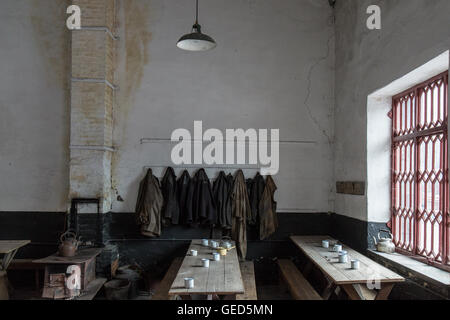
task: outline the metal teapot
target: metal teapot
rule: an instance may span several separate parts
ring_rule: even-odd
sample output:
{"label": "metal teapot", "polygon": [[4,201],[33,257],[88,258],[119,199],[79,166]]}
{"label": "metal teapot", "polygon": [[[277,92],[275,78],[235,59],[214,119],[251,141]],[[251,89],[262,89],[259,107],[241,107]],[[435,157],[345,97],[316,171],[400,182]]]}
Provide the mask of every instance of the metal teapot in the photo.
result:
{"label": "metal teapot", "polygon": [[67,257],[71,257],[75,256],[77,250],[80,243],[75,232],[70,231],[66,231],[61,235],[60,239],[60,243],[58,252],[60,256]]}
{"label": "metal teapot", "polygon": [[[377,251],[387,253],[394,253],[396,248],[394,243],[393,242],[393,238],[392,233],[386,230],[380,230],[378,234],[378,240],[374,237],[373,236],[374,240]],[[381,232],[385,232],[385,233],[389,234],[390,238],[381,238],[380,235]]]}

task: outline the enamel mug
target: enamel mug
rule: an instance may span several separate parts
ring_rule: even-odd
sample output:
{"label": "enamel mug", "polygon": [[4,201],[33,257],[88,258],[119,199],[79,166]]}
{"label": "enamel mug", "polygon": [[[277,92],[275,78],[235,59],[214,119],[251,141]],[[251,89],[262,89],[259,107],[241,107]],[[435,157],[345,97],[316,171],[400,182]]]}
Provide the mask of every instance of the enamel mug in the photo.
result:
{"label": "enamel mug", "polygon": [[202,239],[202,245],[204,246],[208,246],[209,244],[209,240],[207,239]]}
{"label": "enamel mug", "polygon": [[184,278],[185,286],[186,289],[190,289],[194,288],[194,279],[192,278]]}
{"label": "enamel mug", "polygon": [[202,266],[205,268],[209,268],[209,264],[210,260],[208,259],[202,259]]}
{"label": "enamel mug", "polygon": [[217,253],[213,253],[213,257],[214,261],[220,261],[220,254],[216,252]]}
{"label": "enamel mug", "polygon": [[329,248],[329,241],[327,240],[323,240],[322,243],[322,247],[325,248]]}
{"label": "enamel mug", "polygon": [[360,267],[360,261],[358,260],[351,260],[351,268],[355,270],[359,269]]}
{"label": "enamel mug", "polygon": [[199,251],[193,249],[189,252],[191,252],[191,256],[197,256],[198,252]]}
{"label": "enamel mug", "polygon": [[230,249],[232,245],[231,244],[230,242],[224,242],[223,246],[225,247],[223,248]]}
{"label": "enamel mug", "polygon": [[348,257],[347,252],[340,252],[339,255],[339,263],[347,263],[348,261]]}
{"label": "enamel mug", "polygon": [[341,250],[342,252],[342,245],[340,245],[336,244],[335,246],[334,244],[333,250],[334,252],[338,252],[338,254]]}
{"label": "enamel mug", "polygon": [[211,241],[211,245],[213,248],[217,248],[218,246],[218,245],[217,241]]}

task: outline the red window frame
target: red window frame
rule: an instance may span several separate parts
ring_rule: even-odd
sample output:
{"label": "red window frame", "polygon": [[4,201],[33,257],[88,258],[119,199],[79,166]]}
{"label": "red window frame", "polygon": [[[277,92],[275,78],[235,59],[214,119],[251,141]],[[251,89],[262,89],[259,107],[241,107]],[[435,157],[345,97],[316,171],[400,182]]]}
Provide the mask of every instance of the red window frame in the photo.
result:
{"label": "red window frame", "polygon": [[391,205],[392,215],[391,226],[397,251],[437,267],[450,271],[450,233],[448,173],[448,70],[424,82],[393,97],[392,104],[392,168],[391,187],[392,201]]}

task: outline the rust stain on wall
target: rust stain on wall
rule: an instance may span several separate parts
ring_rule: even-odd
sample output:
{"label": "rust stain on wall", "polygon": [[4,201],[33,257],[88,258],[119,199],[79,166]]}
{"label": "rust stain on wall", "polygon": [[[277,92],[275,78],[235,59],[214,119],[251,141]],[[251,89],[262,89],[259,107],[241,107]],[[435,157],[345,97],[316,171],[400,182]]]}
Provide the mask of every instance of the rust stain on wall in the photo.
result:
{"label": "rust stain on wall", "polygon": [[120,147],[126,139],[126,124],[129,112],[133,106],[136,93],[141,86],[144,75],[144,68],[150,62],[149,45],[152,39],[152,34],[150,30],[151,12],[151,0],[120,0],[118,7],[118,19],[120,40],[118,46],[116,76],[120,89],[116,94],[116,106],[114,112],[114,132],[115,144],[119,150],[112,155],[112,176],[111,187],[118,196],[117,184],[116,180],[117,174],[117,164],[119,163],[121,154]]}
{"label": "rust stain on wall", "polygon": [[150,1],[136,0],[126,0],[124,4],[124,28],[125,28],[126,70],[125,97],[130,99],[135,92],[140,87],[143,77],[143,68],[149,61],[149,43],[151,40],[152,35],[149,30],[150,8]]}

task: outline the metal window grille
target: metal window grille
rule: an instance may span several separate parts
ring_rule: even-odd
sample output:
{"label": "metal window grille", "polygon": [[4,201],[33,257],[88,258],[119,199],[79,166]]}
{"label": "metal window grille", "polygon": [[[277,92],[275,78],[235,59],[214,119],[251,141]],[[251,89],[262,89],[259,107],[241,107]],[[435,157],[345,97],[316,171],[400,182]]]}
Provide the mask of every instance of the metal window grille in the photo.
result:
{"label": "metal window grille", "polygon": [[394,242],[399,252],[411,255],[430,264],[447,269],[450,267],[450,231],[448,179],[448,133],[447,128],[448,110],[447,106],[448,98],[448,71],[398,95],[393,98],[392,121],[392,229],[394,237]]}

